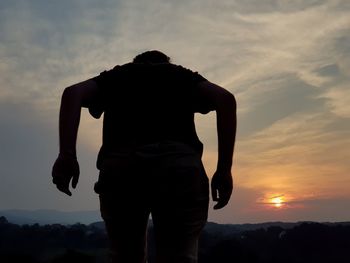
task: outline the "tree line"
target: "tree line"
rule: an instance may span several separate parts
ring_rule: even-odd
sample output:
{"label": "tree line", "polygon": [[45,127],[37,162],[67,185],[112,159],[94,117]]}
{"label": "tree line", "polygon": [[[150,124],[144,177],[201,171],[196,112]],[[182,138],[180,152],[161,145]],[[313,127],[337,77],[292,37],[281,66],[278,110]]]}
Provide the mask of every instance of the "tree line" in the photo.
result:
{"label": "tree line", "polygon": [[[350,262],[350,224],[344,223],[323,224],[312,222],[296,224],[288,228],[283,225],[272,225],[251,230],[246,230],[232,227],[232,225],[222,225],[209,223],[201,235],[199,254],[199,263],[305,263],[322,262],[344,263]],[[51,225],[18,225],[8,222],[5,217],[0,217],[0,263],[7,263],[23,262],[28,263],[68,263],[72,262],[101,263],[107,262],[108,244],[106,233],[102,223],[87,225],[80,224],[68,225],[55,224]],[[148,239],[149,251],[149,263],[154,263],[154,247],[152,226],[150,222]]]}

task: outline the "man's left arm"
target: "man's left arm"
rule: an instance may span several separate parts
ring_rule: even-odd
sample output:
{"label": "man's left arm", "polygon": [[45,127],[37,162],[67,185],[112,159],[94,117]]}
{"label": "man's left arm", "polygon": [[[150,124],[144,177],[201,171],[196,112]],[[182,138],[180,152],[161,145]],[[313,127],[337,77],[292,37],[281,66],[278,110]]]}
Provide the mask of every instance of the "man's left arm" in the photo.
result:
{"label": "man's left arm", "polygon": [[97,95],[98,89],[96,82],[90,79],[71,86],[65,89],[62,96],[59,119],[59,141],[60,149],[58,157],[55,162],[52,171],[53,182],[60,191],[70,196],[72,195],[69,186],[71,180],[72,182],[72,187],[75,188],[78,182],[80,172],[76,154],[76,143],[79,124],[80,120],[81,110],[82,107],[88,107]]}
{"label": "man's left arm", "polygon": [[214,174],[211,183],[211,190],[213,201],[217,202],[213,209],[220,209],[227,205],[231,196],[233,187],[233,183],[231,171],[232,163],[235,141],[237,124],[236,109],[236,101],[234,95],[225,89],[215,84],[208,81],[203,81],[198,84],[199,96],[211,106],[216,112],[218,143],[218,159],[216,172]]}

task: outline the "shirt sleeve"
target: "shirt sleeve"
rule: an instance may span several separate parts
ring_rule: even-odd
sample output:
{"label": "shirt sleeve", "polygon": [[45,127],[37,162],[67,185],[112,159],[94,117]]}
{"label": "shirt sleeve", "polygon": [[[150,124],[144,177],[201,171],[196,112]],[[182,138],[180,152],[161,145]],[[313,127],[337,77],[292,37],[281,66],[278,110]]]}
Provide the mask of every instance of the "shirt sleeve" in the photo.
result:
{"label": "shirt sleeve", "polygon": [[206,114],[214,110],[214,105],[207,99],[203,96],[201,94],[198,84],[203,81],[207,81],[207,79],[205,78],[197,72],[194,72],[188,69],[187,69],[180,66],[179,65],[182,76],[184,83],[189,83],[185,86],[189,85],[190,89],[189,93],[191,98],[191,105],[194,112],[197,112],[202,114]]}
{"label": "shirt sleeve", "polygon": [[113,68],[114,69],[104,71],[99,74],[99,75],[93,78],[93,79],[97,84],[100,89],[103,89],[109,86],[112,82],[115,77],[116,74],[119,68],[119,66],[117,66]]}
{"label": "shirt sleeve", "polygon": [[95,81],[98,87],[98,93],[96,98],[93,103],[89,106],[89,112],[94,118],[98,118],[101,116],[105,109],[105,103],[106,91],[113,82],[113,80],[115,77],[116,72],[119,66],[117,66],[110,70],[101,72],[98,76],[97,76],[91,79]]}

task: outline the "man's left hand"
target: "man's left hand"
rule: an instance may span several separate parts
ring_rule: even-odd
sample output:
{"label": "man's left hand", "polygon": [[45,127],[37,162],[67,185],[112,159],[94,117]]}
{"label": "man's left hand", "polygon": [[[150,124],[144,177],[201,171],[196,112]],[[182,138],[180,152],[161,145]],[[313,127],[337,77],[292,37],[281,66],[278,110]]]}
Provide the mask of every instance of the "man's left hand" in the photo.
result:
{"label": "man's left hand", "polygon": [[232,193],[233,187],[233,181],[232,177],[231,172],[230,170],[226,171],[221,171],[217,170],[213,176],[211,183],[211,190],[213,201],[214,201],[218,202],[214,205],[214,210],[220,209],[226,206],[230,199]]}

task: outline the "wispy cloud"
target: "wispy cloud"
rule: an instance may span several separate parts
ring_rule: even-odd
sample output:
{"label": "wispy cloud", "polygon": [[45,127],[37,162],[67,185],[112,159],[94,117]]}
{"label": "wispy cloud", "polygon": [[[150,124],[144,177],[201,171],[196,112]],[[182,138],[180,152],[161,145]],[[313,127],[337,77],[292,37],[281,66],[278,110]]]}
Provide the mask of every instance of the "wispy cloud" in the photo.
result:
{"label": "wispy cloud", "polygon": [[321,95],[323,97],[328,99],[327,104],[330,108],[330,111],[336,115],[340,117],[346,118],[344,120],[344,121],[348,121],[349,120],[345,120],[350,118],[350,103],[349,105],[350,97],[350,90],[349,83],[347,83],[343,86],[342,86],[331,88]]}

